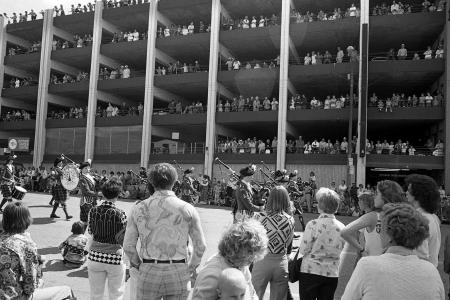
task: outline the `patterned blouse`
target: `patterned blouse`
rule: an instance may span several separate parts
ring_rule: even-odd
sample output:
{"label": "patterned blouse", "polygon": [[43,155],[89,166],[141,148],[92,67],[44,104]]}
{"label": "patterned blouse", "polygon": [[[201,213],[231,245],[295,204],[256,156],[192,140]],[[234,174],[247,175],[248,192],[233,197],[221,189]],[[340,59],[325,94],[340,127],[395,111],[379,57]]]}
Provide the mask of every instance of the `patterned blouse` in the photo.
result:
{"label": "patterned blouse", "polygon": [[318,218],[307,223],[299,249],[299,253],[303,254],[303,259],[301,267],[301,272],[319,275],[329,277],[338,277],[338,271],[340,258],[340,254],[344,246],[344,241],[340,236],[340,231],[346,226],[336,219],[334,215],[330,214],[321,214]]}
{"label": "patterned blouse", "polygon": [[39,281],[42,276],[37,248],[36,244],[32,240],[28,233],[18,234],[9,234],[4,232],[0,234],[0,299],[20,299],[31,296],[36,288],[39,286]]}
{"label": "patterned blouse", "polygon": [[287,252],[287,248],[292,241],[294,232],[294,218],[286,213],[276,213],[278,212],[271,213],[264,212],[255,214],[255,219],[259,220],[266,229],[269,240],[268,247],[269,253],[274,254],[279,254]]}

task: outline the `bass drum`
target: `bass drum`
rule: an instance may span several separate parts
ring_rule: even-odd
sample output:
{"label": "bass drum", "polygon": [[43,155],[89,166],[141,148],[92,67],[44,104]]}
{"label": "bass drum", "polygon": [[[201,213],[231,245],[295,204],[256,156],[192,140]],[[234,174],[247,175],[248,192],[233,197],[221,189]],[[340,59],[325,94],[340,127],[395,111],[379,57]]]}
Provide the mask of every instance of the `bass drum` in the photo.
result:
{"label": "bass drum", "polygon": [[61,183],[64,188],[69,191],[73,190],[78,186],[80,174],[79,176],[79,169],[77,165],[73,164],[67,164],[62,170],[62,174]]}

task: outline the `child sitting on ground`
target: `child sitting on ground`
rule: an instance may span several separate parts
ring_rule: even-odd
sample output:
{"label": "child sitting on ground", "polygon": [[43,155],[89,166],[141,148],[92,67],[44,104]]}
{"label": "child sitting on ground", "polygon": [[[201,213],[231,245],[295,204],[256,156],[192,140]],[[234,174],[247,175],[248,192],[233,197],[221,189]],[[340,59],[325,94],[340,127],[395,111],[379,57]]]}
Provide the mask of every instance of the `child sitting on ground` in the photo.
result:
{"label": "child sitting on ground", "polygon": [[235,299],[240,300],[244,299],[248,285],[245,278],[243,273],[239,269],[233,268],[227,268],[222,271],[220,275],[219,279],[218,291],[219,299],[224,300],[233,300]]}
{"label": "child sitting on ground", "polygon": [[63,261],[66,266],[71,267],[77,267],[83,264],[86,260],[86,256],[88,252],[85,249],[86,245],[88,241],[88,237],[84,234],[85,230],[85,226],[83,222],[79,221],[73,223],[71,232],[73,233],[58,247],[62,251]]}

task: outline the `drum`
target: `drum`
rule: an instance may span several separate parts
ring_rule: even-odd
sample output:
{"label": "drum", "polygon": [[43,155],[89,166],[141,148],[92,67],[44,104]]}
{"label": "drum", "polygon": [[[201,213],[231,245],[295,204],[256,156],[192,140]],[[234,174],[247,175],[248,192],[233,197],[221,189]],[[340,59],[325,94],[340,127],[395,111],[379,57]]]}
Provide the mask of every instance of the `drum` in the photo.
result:
{"label": "drum", "polygon": [[61,183],[64,188],[69,191],[71,191],[75,189],[78,185],[79,179],[79,169],[77,165],[73,164],[67,164],[62,170],[63,175],[61,179]]}
{"label": "drum", "polygon": [[22,200],[27,192],[27,190],[19,186],[15,186],[12,193],[12,198],[16,199],[17,200]]}

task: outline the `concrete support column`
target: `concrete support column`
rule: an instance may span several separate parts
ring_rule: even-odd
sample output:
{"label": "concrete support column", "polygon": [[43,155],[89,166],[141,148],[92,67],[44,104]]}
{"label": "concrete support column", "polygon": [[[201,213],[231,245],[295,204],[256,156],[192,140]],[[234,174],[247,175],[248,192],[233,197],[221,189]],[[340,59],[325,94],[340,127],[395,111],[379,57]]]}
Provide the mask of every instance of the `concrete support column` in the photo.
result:
{"label": "concrete support column", "polygon": [[206,135],[204,174],[212,177],[214,159],[216,130],[216,108],[218,88],[218,84],[217,80],[218,76],[219,52],[219,39],[221,20],[221,4],[220,0],[212,0],[211,23],[210,46],[209,68],[208,79],[208,93],[207,112]]}
{"label": "concrete support column", "polygon": [[445,113],[445,126],[444,130],[445,134],[445,165],[444,184],[447,191],[450,189],[450,87],[450,57],[448,53],[450,49],[450,0],[447,0],[446,19],[446,23],[444,31],[444,36],[445,72],[444,91]]}
{"label": "concrete support column", "polygon": [[362,0],[360,2],[361,11],[360,24],[360,40],[359,73],[359,95],[358,118],[358,137],[356,153],[357,155],[357,168],[356,177],[357,185],[362,184],[365,186],[366,182],[366,150],[367,128],[367,114],[368,92],[368,60],[369,38],[369,5],[368,1]]}
{"label": "concrete support column", "polygon": [[2,93],[4,82],[4,78],[5,68],[4,64],[6,53],[7,40],[6,27],[6,20],[7,19],[2,16],[0,16],[0,86],[0,114],[3,104]]}
{"label": "concrete support column", "polygon": [[89,90],[88,103],[87,120],[86,131],[85,154],[85,160],[93,159],[94,155],[95,129],[95,120],[97,105],[97,90],[99,70],[100,52],[102,37],[102,26],[103,20],[102,16],[103,10],[103,1],[97,1],[95,5],[92,49],[90,73]]}
{"label": "concrete support column", "polygon": [[286,154],[286,137],[287,119],[288,97],[288,90],[289,80],[288,76],[289,62],[289,46],[290,38],[289,34],[290,20],[290,1],[285,0],[282,1],[281,22],[280,68],[279,102],[278,114],[277,147],[277,158],[276,169],[280,170],[285,168]]}
{"label": "concrete support column", "polygon": [[155,88],[154,86],[155,66],[155,62],[157,26],[157,21],[158,1],[151,1],[149,7],[147,51],[146,56],[146,74],[145,85],[144,108],[141,154],[141,167],[148,167],[149,158],[151,151],[152,121]]}
{"label": "concrete support column", "polygon": [[41,47],[40,65],[36,113],[35,137],[34,144],[33,167],[39,167],[42,163],[45,151],[46,129],[46,123],[48,103],[48,88],[50,80],[51,66],[51,56],[53,37],[53,9],[47,9],[44,14]]}

